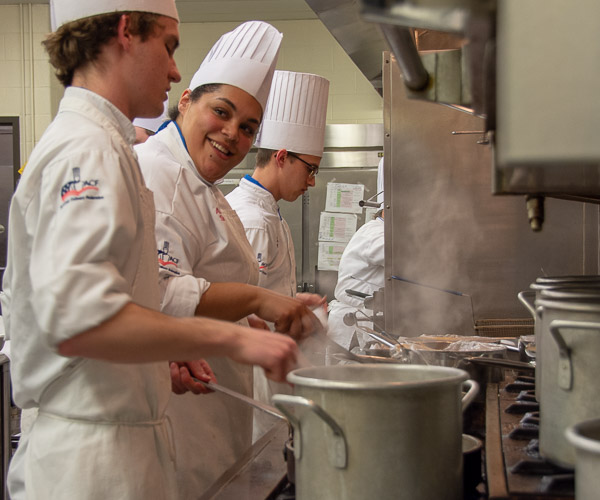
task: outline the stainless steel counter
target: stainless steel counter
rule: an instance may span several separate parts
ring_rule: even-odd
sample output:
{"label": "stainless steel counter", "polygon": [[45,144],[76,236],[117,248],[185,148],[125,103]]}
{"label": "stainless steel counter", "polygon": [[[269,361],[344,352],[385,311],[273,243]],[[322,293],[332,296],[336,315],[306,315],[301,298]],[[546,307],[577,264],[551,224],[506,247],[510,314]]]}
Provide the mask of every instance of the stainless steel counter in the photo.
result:
{"label": "stainless steel counter", "polygon": [[286,480],[287,469],[283,454],[285,443],[288,438],[288,425],[283,421],[278,421],[271,430],[257,440],[244,456],[217,480],[213,486],[199,500],[206,500],[210,499],[225,500],[254,499],[259,500],[273,498]]}

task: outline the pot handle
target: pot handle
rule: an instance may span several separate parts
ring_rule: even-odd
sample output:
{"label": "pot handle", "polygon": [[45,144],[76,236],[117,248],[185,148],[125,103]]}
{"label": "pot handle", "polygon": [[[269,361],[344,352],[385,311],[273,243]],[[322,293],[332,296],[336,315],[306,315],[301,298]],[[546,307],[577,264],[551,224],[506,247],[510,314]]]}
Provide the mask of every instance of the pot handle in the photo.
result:
{"label": "pot handle", "polygon": [[292,424],[300,439],[294,439],[293,447],[295,457],[300,459],[302,455],[301,442],[301,421],[292,413],[288,407],[299,407],[311,411],[328,425],[333,433],[333,446],[329,448],[329,459],[331,464],[337,468],[344,469],[347,467],[347,446],[344,433],[335,420],[322,408],[311,400],[298,396],[279,394],[275,394],[272,398],[273,403],[289,420]]}
{"label": "pot handle", "polygon": [[535,320],[536,317],[536,312],[534,304],[534,300],[536,295],[536,292],[532,290],[524,290],[517,294],[518,299],[525,307],[530,313]]}
{"label": "pot handle", "polygon": [[558,383],[561,388],[568,391],[572,389],[573,381],[573,365],[571,357],[571,350],[565,341],[559,330],[563,329],[600,330],[600,323],[594,322],[573,321],[565,320],[553,320],[549,326],[550,333],[557,344],[559,351],[558,378]]}
{"label": "pot handle", "polygon": [[475,380],[469,379],[463,382],[463,386],[468,386],[469,388],[467,392],[462,399],[462,411],[466,410],[466,409],[471,403],[475,398],[479,390],[479,384]]}

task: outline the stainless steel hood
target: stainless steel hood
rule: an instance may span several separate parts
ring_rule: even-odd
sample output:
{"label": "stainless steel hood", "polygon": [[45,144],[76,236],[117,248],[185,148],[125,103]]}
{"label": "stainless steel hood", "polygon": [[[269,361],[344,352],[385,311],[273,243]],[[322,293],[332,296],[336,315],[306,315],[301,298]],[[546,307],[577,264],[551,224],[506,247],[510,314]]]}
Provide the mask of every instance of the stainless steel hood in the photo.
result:
{"label": "stainless steel hood", "polygon": [[389,49],[382,33],[377,25],[364,20],[360,14],[361,6],[357,0],[306,0],[307,4],[312,8],[322,22],[381,96],[382,94],[382,53]]}
{"label": "stainless steel hood", "polygon": [[[437,102],[454,106],[483,118],[481,133],[492,148],[492,193],[528,195],[532,228],[539,230],[543,217],[543,200],[545,196],[589,202],[600,203],[600,142],[595,138],[600,127],[600,102],[597,83],[600,76],[598,61],[600,4],[597,0],[579,0],[566,3],[559,0],[305,0],[358,66],[380,91],[381,50],[389,50],[395,55],[409,98]],[[455,47],[419,47],[419,33],[432,33],[454,37],[460,41]]]}

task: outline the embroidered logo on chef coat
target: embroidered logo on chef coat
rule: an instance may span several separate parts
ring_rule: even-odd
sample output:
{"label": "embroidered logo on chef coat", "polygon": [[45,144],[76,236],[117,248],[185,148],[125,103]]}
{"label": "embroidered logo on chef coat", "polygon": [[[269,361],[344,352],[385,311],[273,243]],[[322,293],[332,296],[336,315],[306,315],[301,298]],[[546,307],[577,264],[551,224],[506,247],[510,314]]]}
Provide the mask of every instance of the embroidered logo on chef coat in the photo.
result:
{"label": "embroidered logo on chef coat", "polygon": [[225,220],[224,215],[223,217],[222,213],[218,207],[215,210],[215,212],[218,216],[220,219],[220,220],[224,222]]}
{"label": "embroidered logo on chef coat", "polygon": [[61,189],[61,200],[65,203],[61,204],[61,208],[72,201],[89,200],[94,200],[103,199],[104,197],[99,195],[99,179],[89,179],[85,180],[81,179],[80,168],[76,167],[72,169],[72,180],[63,185]]}
{"label": "embroidered logo on chef coat", "polygon": [[259,266],[259,272],[265,275],[267,275],[267,271],[266,273],[267,267],[268,267],[266,262],[264,261],[262,257],[262,253],[258,253],[257,258],[257,259]]}
{"label": "embroidered logo on chef coat", "polygon": [[169,253],[169,247],[170,245],[168,241],[164,241],[162,249],[158,249],[158,259],[159,267],[170,272],[171,273],[177,275],[181,274],[178,270],[179,259],[175,257]]}

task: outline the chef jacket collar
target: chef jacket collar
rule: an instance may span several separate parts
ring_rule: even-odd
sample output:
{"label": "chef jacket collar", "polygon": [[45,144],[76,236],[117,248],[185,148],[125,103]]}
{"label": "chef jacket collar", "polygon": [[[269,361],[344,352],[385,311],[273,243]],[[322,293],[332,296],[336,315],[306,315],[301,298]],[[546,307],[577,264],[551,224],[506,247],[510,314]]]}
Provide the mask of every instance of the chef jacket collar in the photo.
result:
{"label": "chef jacket collar", "polygon": [[[244,175],[244,179],[254,184],[263,189],[271,194],[270,191],[257,180],[252,177],[248,174]],[[282,220],[283,219],[280,212],[279,206],[277,204],[277,210],[280,220]]]}
{"label": "chef jacket collar", "polygon": [[267,191],[269,190],[265,187],[258,181],[252,177],[248,174],[247,173],[244,177],[246,180],[258,186]]}

